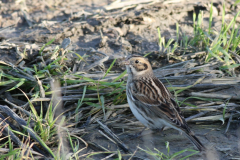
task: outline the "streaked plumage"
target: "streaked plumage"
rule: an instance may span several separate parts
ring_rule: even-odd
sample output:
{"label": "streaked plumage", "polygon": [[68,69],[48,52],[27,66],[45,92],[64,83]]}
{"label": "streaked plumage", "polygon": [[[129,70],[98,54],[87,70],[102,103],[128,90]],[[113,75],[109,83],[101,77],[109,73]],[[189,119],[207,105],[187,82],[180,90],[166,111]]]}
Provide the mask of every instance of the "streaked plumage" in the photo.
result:
{"label": "streaked plumage", "polygon": [[130,106],[131,110],[137,119],[147,127],[153,129],[161,129],[166,126],[173,128],[179,131],[184,133],[193,143],[200,151],[204,149],[204,147],[194,134],[190,129],[181,113],[180,109],[178,105],[172,97],[171,93],[168,90],[159,79],[154,76],[151,65],[147,59],[141,56],[135,55],[131,55],[126,58],[126,66],[128,74],[127,89],[126,88],[128,102]]}

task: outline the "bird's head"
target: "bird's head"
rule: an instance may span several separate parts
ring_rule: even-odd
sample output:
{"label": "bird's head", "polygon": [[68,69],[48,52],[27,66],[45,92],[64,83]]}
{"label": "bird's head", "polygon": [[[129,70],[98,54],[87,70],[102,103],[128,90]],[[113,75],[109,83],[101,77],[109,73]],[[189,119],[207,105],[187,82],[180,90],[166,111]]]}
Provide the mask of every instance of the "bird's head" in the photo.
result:
{"label": "bird's head", "polygon": [[133,76],[134,77],[138,77],[145,76],[149,75],[149,76],[153,74],[152,72],[152,68],[150,63],[149,63],[148,59],[138,55],[131,55],[126,58],[125,63],[127,70],[128,74]]}

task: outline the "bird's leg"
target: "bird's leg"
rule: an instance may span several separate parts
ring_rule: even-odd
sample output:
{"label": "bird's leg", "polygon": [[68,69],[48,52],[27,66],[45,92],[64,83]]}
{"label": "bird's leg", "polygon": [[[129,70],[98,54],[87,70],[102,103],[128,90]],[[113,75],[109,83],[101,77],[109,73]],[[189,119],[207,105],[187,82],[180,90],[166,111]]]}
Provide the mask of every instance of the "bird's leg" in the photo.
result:
{"label": "bird's leg", "polygon": [[144,129],[137,133],[133,135],[129,135],[131,139],[139,138],[140,137],[142,133],[147,127],[144,127]]}
{"label": "bird's leg", "polygon": [[163,136],[165,136],[164,132],[163,132],[165,127],[161,127],[163,128],[153,129],[153,131],[160,132],[161,136],[165,137]]}

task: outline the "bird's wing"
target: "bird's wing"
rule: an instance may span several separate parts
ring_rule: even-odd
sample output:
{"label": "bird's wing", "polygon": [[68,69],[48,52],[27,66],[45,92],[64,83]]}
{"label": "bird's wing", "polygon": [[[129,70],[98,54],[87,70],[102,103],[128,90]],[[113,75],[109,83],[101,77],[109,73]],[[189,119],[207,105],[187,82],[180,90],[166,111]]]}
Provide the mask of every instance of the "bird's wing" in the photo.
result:
{"label": "bird's wing", "polygon": [[140,106],[145,106],[150,110],[149,114],[152,114],[151,116],[155,115],[166,120],[175,126],[179,128],[183,129],[188,132],[191,132],[185,120],[182,115],[179,107],[177,103],[172,99],[172,95],[171,94],[168,90],[162,83],[160,80],[155,77],[143,80],[138,80],[131,83],[130,87],[132,95],[132,98],[135,103]]}

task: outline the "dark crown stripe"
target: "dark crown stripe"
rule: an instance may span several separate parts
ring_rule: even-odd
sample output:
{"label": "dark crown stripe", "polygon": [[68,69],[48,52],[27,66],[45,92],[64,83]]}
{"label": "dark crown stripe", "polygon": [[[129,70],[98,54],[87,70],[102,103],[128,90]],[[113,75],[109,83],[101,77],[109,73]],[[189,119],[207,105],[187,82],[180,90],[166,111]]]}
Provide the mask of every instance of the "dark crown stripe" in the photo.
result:
{"label": "dark crown stripe", "polygon": [[142,56],[135,54],[131,54],[133,55],[128,55],[126,59],[127,60],[128,60],[133,57],[142,57]]}

